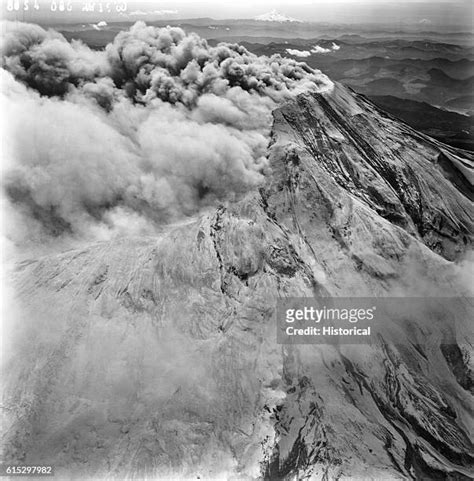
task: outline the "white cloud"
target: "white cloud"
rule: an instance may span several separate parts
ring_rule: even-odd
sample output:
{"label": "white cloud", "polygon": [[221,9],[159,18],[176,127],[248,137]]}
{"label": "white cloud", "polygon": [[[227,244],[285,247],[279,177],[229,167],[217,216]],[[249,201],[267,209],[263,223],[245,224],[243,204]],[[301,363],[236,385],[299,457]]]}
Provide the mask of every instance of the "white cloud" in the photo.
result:
{"label": "white cloud", "polygon": [[312,53],[319,54],[324,54],[329,53],[333,51],[337,51],[340,50],[341,47],[333,42],[331,47],[329,48],[325,48],[318,45],[314,46],[311,51]]}
{"label": "white cloud", "polygon": [[313,53],[319,54],[323,54],[331,52],[331,49],[324,48],[319,46],[320,45],[315,45],[311,51]]}
{"label": "white cloud", "polygon": [[311,52],[304,50],[306,51],[303,51],[295,49],[286,49],[287,53],[294,56],[301,57],[305,58],[311,55]]}

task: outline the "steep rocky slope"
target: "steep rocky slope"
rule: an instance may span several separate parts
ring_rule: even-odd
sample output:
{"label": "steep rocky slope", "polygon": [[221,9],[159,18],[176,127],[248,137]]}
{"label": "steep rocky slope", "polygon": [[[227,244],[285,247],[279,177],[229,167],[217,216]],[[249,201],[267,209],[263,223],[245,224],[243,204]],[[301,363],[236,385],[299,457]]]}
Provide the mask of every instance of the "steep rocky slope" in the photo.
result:
{"label": "steep rocky slope", "polygon": [[[7,365],[5,377],[5,459],[31,463],[54,464],[62,478],[158,476],[179,479],[469,479],[473,475],[471,354],[473,338],[468,315],[462,316],[456,330],[452,324],[407,322],[405,331],[373,338],[369,345],[280,345],[276,343],[275,308],[278,298],[292,296],[466,295],[459,283],[460,261],[471,245],[473,228],[472,191],[472,157],[417,133],[338,84],[331,94],[302,94],[275,112],[269,155],[272,171],[259,191],[188,222],[166,228],[159,237],[123,238],[21,263],[14,272],[16,299],[15,327],[10,349],[22,355]],[[459,301],[459,313],[472,312],[471,300]]]}

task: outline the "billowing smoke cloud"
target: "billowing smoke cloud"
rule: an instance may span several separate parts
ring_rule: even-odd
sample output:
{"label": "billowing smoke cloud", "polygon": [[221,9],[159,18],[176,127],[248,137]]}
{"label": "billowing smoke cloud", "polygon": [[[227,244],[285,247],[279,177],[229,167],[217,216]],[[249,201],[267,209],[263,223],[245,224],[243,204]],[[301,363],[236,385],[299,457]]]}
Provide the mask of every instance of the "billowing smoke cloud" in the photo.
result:
{"label": "billowing smoke cloud", "polygon": [[266,150],[272,111],[280,102],[301,91],[329,89],[333,86],[325,76],[302,63],[280,57],[257,57],[239,45],[223,44],[211,48],[204,39],[177,28],[152,28],[139,21],[127,32],[121,32],[103,51],[94,51],[79,41],[69,42],[59,33],[28,24],[8,22],[4,24],[1,50],[3,113],[9,120],[6,126],[4,153],[7,158],[3,165],[3,187],[12,219],[8,234],[14,242],[36,242],[62,236],[103,238],[119,232],[151,232],[162,224],[196,212],[219,201],[238,196],[260,184],[267,168]]}

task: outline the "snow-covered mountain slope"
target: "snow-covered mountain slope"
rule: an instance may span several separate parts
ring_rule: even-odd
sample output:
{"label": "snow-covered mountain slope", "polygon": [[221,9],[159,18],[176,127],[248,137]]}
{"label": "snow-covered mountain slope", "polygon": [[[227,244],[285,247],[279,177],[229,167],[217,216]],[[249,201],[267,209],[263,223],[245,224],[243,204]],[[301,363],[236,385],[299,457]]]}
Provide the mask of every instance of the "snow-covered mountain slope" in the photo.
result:
{"label": "snow-covered mountain slope", "polygon": [[254,18],[256,21],[277,22],[301,22],[301,21],[295,18],[293,18],[281,13],[276,10],[271,10],[271,11],[264,14],[259,15]]}
{"label": "snow-covered mountain slope", "polygon": [[[462,258],[472,243],[472,157],[422,136],[374,107],[366,100],[337,84],[333,92],[301,95],[275,111],[269,155],[272,172],[260,190],[185,224],[171,227],[158,237],[120,239],[21,263],[14,272],[18,311],[14,342],[24,350],[6,369],[4,405],[9,425],[5,431],[6,459],[54,465],[61,476],[124,478],[139,474],[166,479],[329,479],[469,479],[473,472],[472,333],[469,325],[406,322],[406,331],[373,338],[368,346],[280,345],[276,343],[275,308],[278,298],[293,296],[466,295],[459,280],[460,265],[451,261]],[[473,310],[467,299],[459,304],[460,313]]]}

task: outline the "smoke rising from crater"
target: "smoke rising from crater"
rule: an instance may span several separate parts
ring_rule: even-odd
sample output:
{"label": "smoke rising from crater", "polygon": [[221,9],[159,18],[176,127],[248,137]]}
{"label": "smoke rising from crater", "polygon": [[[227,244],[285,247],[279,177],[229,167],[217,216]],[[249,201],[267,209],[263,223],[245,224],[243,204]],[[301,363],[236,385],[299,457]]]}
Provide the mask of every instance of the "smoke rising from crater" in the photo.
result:
{"label": "smoke rising from crater", "polygon": [[259,185],[267,168],[266,150],[273,109],[281,102],[300,91],[329,89],[333,86],[325,76],[302,63],[280,57],[257,57],[239,45],[223,44],[212,47],[204,40],[179,28],[155,28],[138,21],[129,31],[122,32],[102,51],[94,51],[79,41],[68,41],[59,33],[28,24],[5,22],[1,47],[3,109],[7,120],[3,186],[12,220],[8,234],[14,243],[37,242],[64,235],[83,237],[104,238],[116,233],[151,232],[159,225],[196,212],[219,201],[240,195]]}

